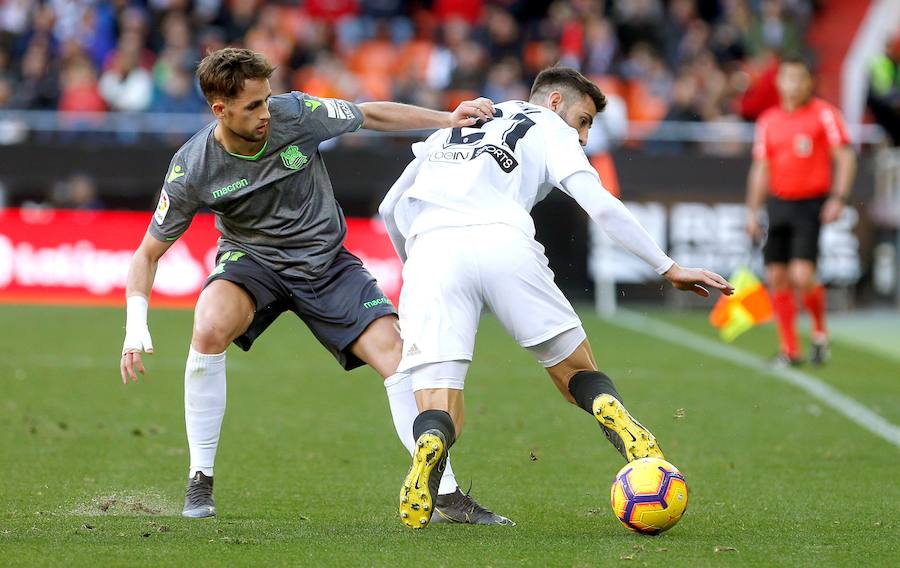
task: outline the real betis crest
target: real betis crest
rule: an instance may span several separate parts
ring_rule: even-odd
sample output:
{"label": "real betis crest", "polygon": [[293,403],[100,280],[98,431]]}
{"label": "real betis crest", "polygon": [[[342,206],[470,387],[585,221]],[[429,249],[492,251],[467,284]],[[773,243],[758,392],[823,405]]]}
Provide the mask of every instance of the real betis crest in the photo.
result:
{"label": "real betis crest", "polygon": [[290,145],[280,154],[284,165],[288,168],[294,170],[298,170],[304,167],[308,163],[309,159],[307,156],[302,153],[296,145]]}

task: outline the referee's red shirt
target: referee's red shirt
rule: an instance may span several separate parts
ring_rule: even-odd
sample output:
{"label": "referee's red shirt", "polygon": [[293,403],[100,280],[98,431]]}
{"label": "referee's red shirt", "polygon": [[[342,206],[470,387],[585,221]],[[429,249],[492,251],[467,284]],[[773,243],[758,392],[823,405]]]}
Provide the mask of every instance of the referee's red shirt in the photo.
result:
{"label": "referee's red shirt", "polygon": [[829,194],[832,180],[831,148],[848,144],[849,140],[844,122],[839,111],[832,105],[821,99],[813,97],[808,103],[790,113],[779,106],[770,108],[761,115],[757,122],[753,152],[754,158],[767,160],[769,165],[770,192],[777,197],[792,200],[818,197]]}

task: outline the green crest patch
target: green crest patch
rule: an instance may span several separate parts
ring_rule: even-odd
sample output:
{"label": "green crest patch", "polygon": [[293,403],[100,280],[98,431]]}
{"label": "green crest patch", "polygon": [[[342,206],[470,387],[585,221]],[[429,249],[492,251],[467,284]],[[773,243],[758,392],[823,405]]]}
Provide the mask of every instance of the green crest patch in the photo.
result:
{"label": "green crest patch", "polygon": [[298,170],[304,167],[308,163],[309,158],[301,152],[298,147],[294,145],[290,145],[280,154],[285,167],[295,170]]}

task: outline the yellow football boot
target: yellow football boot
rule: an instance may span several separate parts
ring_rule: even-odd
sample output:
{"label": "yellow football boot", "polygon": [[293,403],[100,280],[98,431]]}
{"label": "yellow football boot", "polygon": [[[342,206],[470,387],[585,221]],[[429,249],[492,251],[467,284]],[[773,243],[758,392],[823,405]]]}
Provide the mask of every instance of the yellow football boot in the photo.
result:
{"label": "yellow football boot", "polygon": [[439,430],[427,430],[418,437],[412,460],[412,465],[404,481],[400,494],[400,505],[399,509],[401,522],[409,528],[424,528],[431,520],[441,478],[446,465],[447,454],[445,438]]}
{"label": "yellow football boot", "polygon": [[595,398],[592,405],[593,413],[603,429],[608,439],[625,458],[629,462],[642,458],[649,457],[663,459],[665,458],[652,433],[631,416],[619,400],[608,394],[601,394]]}

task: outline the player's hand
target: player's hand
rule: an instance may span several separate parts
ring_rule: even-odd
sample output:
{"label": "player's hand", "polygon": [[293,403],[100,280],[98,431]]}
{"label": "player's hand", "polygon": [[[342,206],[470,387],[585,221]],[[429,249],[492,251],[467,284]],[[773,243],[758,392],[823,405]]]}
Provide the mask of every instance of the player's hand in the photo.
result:
{"label": "player's hand", "polygon": [[463,101],[459,105],[450,115],[449,127],[453,128],[462,127],[470,127],[480,120],[485,121],[490,120],[493,116],[493,102],[489,99],[484,97],[480,97],[471,101]]}
{"label": "player's hand", "polygon": [[120,362],[120,371],[123,384],[127,384],[129,377],[133,382],[137,382],[137,372],[145,375],[145,369],[142,360],[142,351],[152,355],[153,351],[152,341],[148,326],[143,326],[142,329],[134,330],[126,329],[126,335],[123,347],[122,356]]}
{"label": "player's hand", "polygon": [[684,268],[674,263],[671,268],[662,275],[677,289],[687,291],[691,291],[703,297],[710,297],[709,291],[705,286],[710,288],[719,290],[723,295],[730,295],[734,293],[734,288],[728,281],[718,274],[704,269],[692,268]]}
{"label": "player's hand", "polygon": [[820,213],[820,219],[823,224],[828,224],[837,221],[841,216],[844,206],[843,201],[837,197],[829,197],[826,201]]}

